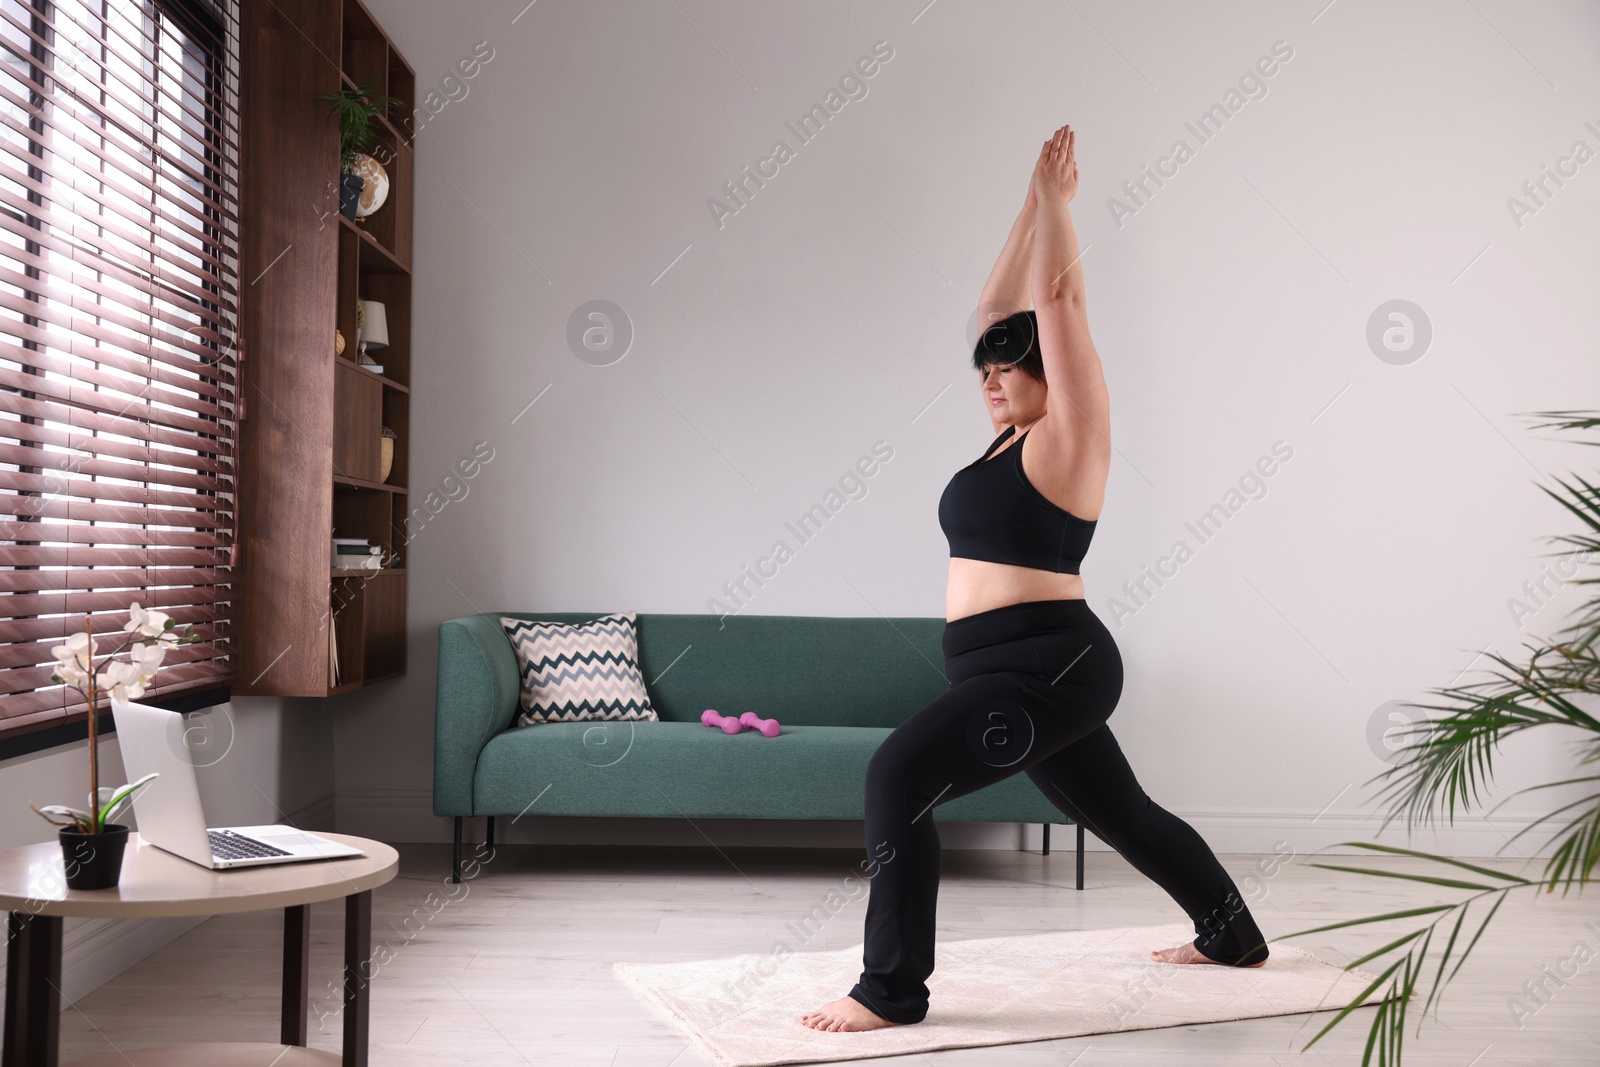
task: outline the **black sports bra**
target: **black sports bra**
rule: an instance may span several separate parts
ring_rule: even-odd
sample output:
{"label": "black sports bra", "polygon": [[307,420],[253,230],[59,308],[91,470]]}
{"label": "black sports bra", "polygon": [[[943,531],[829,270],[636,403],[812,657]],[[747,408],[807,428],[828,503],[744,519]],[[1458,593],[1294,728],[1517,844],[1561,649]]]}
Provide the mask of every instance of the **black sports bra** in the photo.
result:
{"label": "black sports bra", "polygon": [[1049,501],[1028,480],[1022,466],[1021,451],[1027,431],[1003,455],[989,462],[990,454],[1016,431],[1010,425],[978,460],[957,472],[946,486],[938,507],[939,521],[949,543],[951,556],[1022,566],[1077,575],[1097,524],[1073,515]]}

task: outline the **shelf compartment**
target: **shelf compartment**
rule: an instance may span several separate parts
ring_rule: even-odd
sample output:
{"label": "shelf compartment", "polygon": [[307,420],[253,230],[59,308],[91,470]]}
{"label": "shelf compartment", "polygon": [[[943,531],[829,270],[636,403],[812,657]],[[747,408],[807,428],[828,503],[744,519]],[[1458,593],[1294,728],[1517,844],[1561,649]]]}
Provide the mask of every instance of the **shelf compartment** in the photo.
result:
{"label": "shelf compartment", "polygon": [[409,268],[413,255],[412,247],[413,225],[414,152],[409,142],[398,138],[395,142],[395,160],[391,172],[391,186],[388,201],[378,215],[392,208],[386,231],[390,238],[388,245],[398,262]]}
{"label": "shelf compartment", "polygon": [[330,578],[330,598],[332,635],[336,641],[339,673],[335,680],[330,666],[325,688],[330,695],[402,675],[406,665],[405,634],[406,577],[403,571],[384,570],[362,574],[346,572],[336,574]]}
{"label": "shelf compartment", "polygon": [[[343,356],[353,360],[356,352],[358,325],[359,264],[361,235],[342,225],[337,234],[338,241],[337,288],[335,316],[335,325],[338,335],[342,335],[345,343]],[[336,357],[340,355],[335,337],[333,347]],[[342,214],[337,216],[342,223],[349,224]]]}
{"label": "shelf compartment", "polygon": [[394,493],[391,497],[391,510],[390,529],[394,538],[392,546],[393,553],[398,553],[398,559],[394,560],[396,569],[404,570],[408,563],[409,541],[420,526],[412,521],[410,513],[409,496]]}
{"label": "shelf compartment", "polygon": [[365,598],[362,594],[363,579],[359,577],[340,577],[331,579],[329,595],[332,635],[336,645],[339,673],[337,681],[332,677],[331,663],[325,685],[330,688],[337,686],[356,686],[363,683],[364,672],[362,668],[365,656]]}
{"label": "shelf compartment", "polygon": [[333,467],[337,475],[348,479],[376,483],[380,482],[381,421],[383,414],[383,386],[374,375],[357,369],[341,360],[334,367]]}
{"label": "shelf compartment", "polygon": [[416,135],[413,126],[416,102],[415,93],[415,76],[411,69],[394,49],[390,48],[388,52],[388,94],[401,102],[391,106],[387,113],[387,121],[403,134],[404,139],[408,141]]}
{"label": "shelf compartment", "polygon": [[343,11],[341,71],[358,90],[363,82],[371,78],[370,90],[377,94],[386,94],[388,90],[389,48],[386,39],[372,17],[357,0],[344,0]]}
{"label": "shelf compartment", "polygon": [[382,272],[371,272],[363,270],[359,278],[361,299],[384,303],[389,337],[388,346],[371,354],[374,359],[385,365],[384,377],[409,387],[411,383],[411,292],[412,288],[410,275]]}
{"label": "shelf compartment", "polygon": [[406,574],[402,571],[390,570],[376,573],[363,582],[364,606],[363,621],[365,629],[363,655],[363,678],[372,679],[402,672],[405,667]]}
{"label": "shelf compartment", "polygon": [[387,175],[389,186],[383,202],[375,211],[354,221],[357,228],[371,235],[375,243],[387,252],[398,264],[407,265],[410,258],[410,223],[402,217],[409,212],[412,149],[404,143],[395,129],[386,122],[374,120],[373,127],[375,138],[369,153],[383,168]]}
{"label": "shelf compartment", "polygon": [[[358,238],[358,262],[360,271],[364,273],[386,273],[409,274],[409,266],[396,258],[389,248],[380,243],[365,226],[347,218],[342,214],[336,214],[341,227]],[[388,204],[379,212],[387,210]]]}
{"label": "shelf compartment", "polygon": [[[409,394],[409,387],[391,379],[386,373],[375,372],[372,368],[358,363],[346,357],[340,356],[336,360],[342,365],[346,365],[350,368],[379,382],[385,389]],[[374,352],[373,357],[377,360],[379,353]]]}
{"label": "shelf compartment", "polygon": [[404,495],[409,491],[403,487],[352,478],[340,475],[336,473],[333,477],[333,482],[336,489],[349,488],[369,490],[398,495]]}
{"label": "shelf compartment", "polygon": [[333,527],[328,538],[361,538],[382,547],[386,555],[396,547],[391,521],[393,512],[392,494],[381,488],[354,487],[343,483],[335,483],[333,493]]}
{"label": "shelf compartment", "polygon": [[382,396],[382,423],[396,433],[393,445],[393,463],[385,484],[401,488],[409,484],[409,394],[385,390]]}

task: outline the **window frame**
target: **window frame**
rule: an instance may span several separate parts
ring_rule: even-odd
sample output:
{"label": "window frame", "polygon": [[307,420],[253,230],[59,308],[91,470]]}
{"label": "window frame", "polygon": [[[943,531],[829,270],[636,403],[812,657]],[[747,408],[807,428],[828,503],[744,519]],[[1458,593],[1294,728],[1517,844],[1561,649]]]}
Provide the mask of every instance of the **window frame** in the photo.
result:
{"label": "window frame", "polygon": [[[47,680],[24,688],[24,674],[38,676],[51,646],[80,630],[87,612],[96,624],[101,654],[118,644],[128,600],[151,607],[150,592],[194,597],[181,603],[200,607],[200,593],[217,594],[203,618],[208,636],[194,667],[165,684],[159,672],[143,703],[189,711],[228,700],[237,660],[230,633],[236,627],[231,589],[238,520],[236,466],[241,395],[238,386],[243,289],[240,278],[243,218],[239,0],[223,0],[221,10],[207,0],[9,0],[6,14],[31,26],[25,57],[10,19],[0,21],[6,33],[4,61],[26,76],[0,75],[7,89],[31,105],[25,134],[8,124],[13,139],[0,150],[0,162],[27,157],[27,204],[38,206],[38,214],[25,214],[0,198],[0,206],[15,228],[0,220],[0,267],[29,284],[7,283],[11,302],[40,304],[41,315],[13,310],[0,319],[0,341],[16,351],[0,351],[6,362],[19,365],[13,378],[65,381],[74,394],[78,388],[98,391],[104,379],[101,339],[117,346],[118,334],[98,327],[86,338],[79,322],[123,319],[138,323],[142,307],[129,294],[143,294],[144,331],[114,322],[132,348],[143,348],[148,369],[143,378],[125,366],[126,382],[144,382],[143,396],[158,382],[164,387],[148,400],[147,411],[161,399],[183,396],[185,374],[197,384],[191,396],[214,393],[214,411],[185,410],[189,422],[215,425],[215,434],[194,428],[163,433],[137,414],[105,420],[103,410],[56,394],[0,383],[0,390],[18,400],[0,425],[0,443],[23,440],[43,448],[43,438],[66,436],[65,447],[48,454],[68,465],[31,465],[21,457],[0,464],[15,484],[0,487],[0,510],[15,532],[46,514],[44,507],[29,515],[17,500],[36,498],[43,503],[50,492],[20,488],[28,476],[59,482],[58,472],[77,474],[80,461],[122,473],[87,477],[128,491],[128,500],[142,492],[148,517],[183,494],[174,491],[174,475],[205,466],[196,461],[160,464],[191,451],[215,464],[215,489],[195,486],[191,500],[214,507],[179,506],[164,513],[179,519],[185,515],[215,515],[213,544],[197,543],[195,555],[215,551],[217,559],[181,568],[214,580],[189,584],[158,581],[155,568],[169,564],[153,547],[172,549],[182,543],[165,533],[140,539],[3,540],[14,551],[0,562],[0,577],[44,568],[68,575],[58,587],[43,587],[38,579],[0,589],[0,629],[19,621],[61,621],[60,636],[19,637],[16,632],[0,634],[0,652],[11,654],[1,667],[21,668],[0,692],[0,760],[87,736],[87,700],[73,690]],[[108,440],[143,445],[145,478],[129,478],[115,450],[74,447],[70,437],[78,432],[98,441],[108,430],[77,425],[70,416],[85,412],[97,416],[84,421],[143,425],[143,438],[112,434]],[[70,38],[64,41],[99,69],[99,100],[86,105],[68,80],[62,84],[62,60],[72,63],[57,29],[66,19],[93,43],[97,60]],[[15,562],[28,558],[26,547],[38,548],[41,560],[50,555],[45,546],[77,546],[98,562],[110,553],[94,551],[112,543],[150,558],[133,562],[46,565]],[[112,116],[119,107],[149,125],[150,156],[122,152],[114,164],[108,133],[117,127]],[[91,517],[60,520],[155,531],[187,528],[183,520],[171,524],[125,523],[98,517],[115,493],[62,493],[63,499],[82,502]],[[85,221],[101,245],[86,268],[76,262],[76,246],[64,253],[57,235],[62,221]],[[59,206],[63,174],[73,194],[85,173],[92,187],[99,181],[98,213],[70,213]],[[98,568],[149,575],[142,583],[116,581],[74,589],[72,575]],[[61,611],[12,610],[8,597],[48,590],[61,596]],[[119,258],[105,233],[132,229],[133,246],[148,245],[147,256]],[[60,692],[60,702],[15,714],[4,706],[13,697]],[[86,599],[113,592],[125,599],[120,607],[71,608],[73,595]],[[211,351],[212,357],[182,361],[157,358],[158,349]],[[117,63],[141,76],[130,85],[117,83],[118,94],[107,93]],[[68,412],[65,417],[37,417],[20,410],[29,399],[41,402],[34,407]],[[50,366],[50,348],[73,353],[71,367]],[[27,334],[44,334],[53,320],[60,329],[49,346]],[[95,137],[97,118],[101,149],[84,148],[74,135]],[[93,156],[100,169],[77,170],[76,157]],[[116,36],[111,23],[133,27],[133,39]],[[39,366],[17,359],[17,353],[41,353]],[[149,200],[129,200],[124,189],[150,193]],[[15,431],[40,425],[40,441]],[[178,78],[177,91],[160,91],[163,79]],[[62,305],[72,309],[71,325],[61,328]],[[49,263],[72,259],[72,265],[52,274]],[[83,286],[79,272],[93,274],[99,285]],[[136,112],[115,96],[128,95],[140,106]],[[32,229],[39,233],[38,241],[14,231]],[[17,123],[15,102],[3,117]],[[93,261],[116,264],[110,275]],[[160,442],[176,449],[164,454],[153,446]],[[187,230],[194,244],[173,238]],[[82,26],[100,26],[103,39]],[[114,278],[121,272],[143,284]],[[93,376],[72,373],[92,366]]]}

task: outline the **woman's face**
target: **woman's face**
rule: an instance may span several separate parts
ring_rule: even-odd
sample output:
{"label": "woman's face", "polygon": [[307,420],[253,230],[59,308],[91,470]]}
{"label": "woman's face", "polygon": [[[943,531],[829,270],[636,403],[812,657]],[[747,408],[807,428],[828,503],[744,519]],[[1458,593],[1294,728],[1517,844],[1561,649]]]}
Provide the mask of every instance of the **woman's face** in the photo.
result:
{"label": "woman's face", "polygon": [[995,364],[987,364],[980,382],[984,399],[992,419],[999,424],[1022,425],[1031,423],[1042,417],[1046,409],[1047,386],[1018,367]]}

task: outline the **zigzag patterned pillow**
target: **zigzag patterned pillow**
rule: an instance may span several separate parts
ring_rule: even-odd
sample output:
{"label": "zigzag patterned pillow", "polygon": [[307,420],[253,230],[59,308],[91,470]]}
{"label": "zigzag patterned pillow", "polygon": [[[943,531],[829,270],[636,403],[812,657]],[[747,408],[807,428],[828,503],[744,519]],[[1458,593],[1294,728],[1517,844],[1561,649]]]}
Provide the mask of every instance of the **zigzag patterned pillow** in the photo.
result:
{"label": "zigzag patterned pillow", "polygon": [[597,720],[631,720],[660,721],[645,688],[638,662],[635,612],[610,614],[581,624],[527,621],[503,616],[499,620],[517,656],[521,681],[519,725]]}

